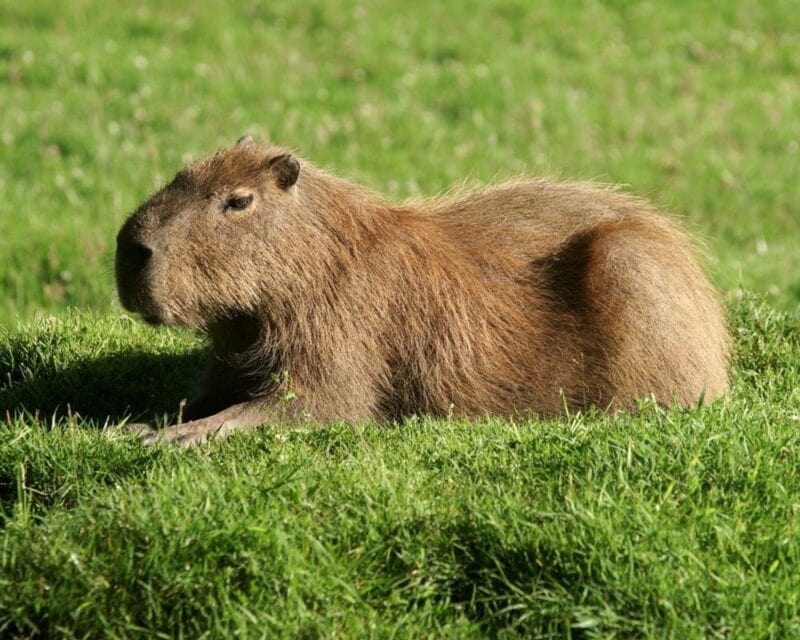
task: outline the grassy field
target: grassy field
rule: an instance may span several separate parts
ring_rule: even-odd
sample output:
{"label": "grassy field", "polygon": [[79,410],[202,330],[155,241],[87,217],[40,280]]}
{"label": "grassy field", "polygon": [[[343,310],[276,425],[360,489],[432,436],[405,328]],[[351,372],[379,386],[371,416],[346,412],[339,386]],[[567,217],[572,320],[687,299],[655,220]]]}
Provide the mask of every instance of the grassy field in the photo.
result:
{"label": "grassy field", "polygon": [[[800,637],[800,298],[800,13],[795,2],[454,2],[144,2],[129,4],[0,0],[0,593],[0,636],[81,637],[461,637]],[[244,133],[290,145],[313,161],[398,198],[436,192],[465,180],[478,185],[526,172],[623,183],[679,215],[706,242],[709,271],[726,296],[736,349],[731,397],[704,410],[665,410],[645,404],[638,415],[611,417],[587,414],[541,423],[412,420],[394,429],[332,425],[323,431],[261,431],[191,452],[103,437],[100,428],[128,417],[172,411],[187,392],[202,358],[203,340],[191,333],[149,329],[122,313],[115,299],[112,265],[115,232],[130,210],[186,160],[231,143]]]}

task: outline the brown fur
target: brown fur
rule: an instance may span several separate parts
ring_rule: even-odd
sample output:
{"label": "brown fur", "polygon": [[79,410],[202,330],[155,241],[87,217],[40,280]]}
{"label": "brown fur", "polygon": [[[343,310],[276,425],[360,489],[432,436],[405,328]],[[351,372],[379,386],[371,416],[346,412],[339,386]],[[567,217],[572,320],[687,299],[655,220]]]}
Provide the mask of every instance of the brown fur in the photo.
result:
{"label": "brown fur", "polygon": [[[184,168],[172,182],[145,202],[121,229],[118,239],[117,280],[122,303],[151,321],[196,326],[209,332],[213,354],[204,393],[189,409],[182,433],[208,433],[279,419],[392,421],[413,414],[484,416],[533,412],[543,417],[587,407],[634,408],[637,397],[652,396],[662,404],[708,402],[727,391],[728,333],[717,295],[700,268],[694,248],[678,225],[643,201],[610,189],[587,184],[522,179],[479,191],[415,202],[393,204],[360,186],[332,176],[278,148],[244,142]],[[223,210],[230,196],[254,197],[246,210]],[[250,417],[230,421],[232,406]]]}

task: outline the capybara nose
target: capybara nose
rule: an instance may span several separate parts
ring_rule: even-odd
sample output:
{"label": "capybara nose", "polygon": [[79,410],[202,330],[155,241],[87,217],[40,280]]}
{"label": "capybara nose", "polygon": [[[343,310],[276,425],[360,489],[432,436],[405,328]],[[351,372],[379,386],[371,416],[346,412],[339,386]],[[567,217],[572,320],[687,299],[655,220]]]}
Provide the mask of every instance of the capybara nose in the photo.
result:
{"label": "capybara nose", "polygon": [[131,243],[130,250],[139,260],[145,261],[151,257],[154,251],[148,246],[142,243],[136,242],[135,241]]}
{"label": "capybara nose", "polygon": [[132,263],[137,265],[142,266],[148,261],[153,254],[153,249],[145,243],[132,239],[124,237],[121,235],[117,238],[118,252]]}

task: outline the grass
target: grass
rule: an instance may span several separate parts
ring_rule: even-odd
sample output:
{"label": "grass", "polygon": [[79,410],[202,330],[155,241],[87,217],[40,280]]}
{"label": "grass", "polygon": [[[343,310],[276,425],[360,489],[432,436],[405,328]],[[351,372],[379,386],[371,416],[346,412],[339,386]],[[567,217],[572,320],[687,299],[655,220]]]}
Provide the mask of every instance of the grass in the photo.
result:
{"label": "grass", "polygon": [[800,303],[800,288],[793,265],[800,263],[797,235],[800,152],[800,18],[793,0],[763,2],[740,0],[720,6],[707,3],[547,2],[532,8],[527,0],[425,3],[330,1],[252,3],[211,0],[112,6],[87,0],[76,0],[64,11],[44,0],[0,1],[0,90],[4,113],[0,131],[0,259],[0,323],[74,305],[111,310],[114,296],[110,265],[114,234],[129,211],[188,158],[231,143],[244,133],[292,145],[310,159],[396,197],[435,192],[468,178],[479,183],[526,173],[551,173],[623,183],[681,215],[710,242],[711,272],[726,291],[756,288],[785,310]]}
{"label": "grass", "polygon": [[[0,433],[0,494],[4,542],[0,556],[0,630],[9,635],[126,636],[159,631],[167,637],[285,636],[535,636],[790,637],[800,634],[800,596],[795,581],[799,559],[800,321],[748,299],[734,309],[738,362],[731,399],[707,409],[667,410],[644,404],[640,414],[616,417],[588,414],[546,423],[411,420],[394,429],[332,425],[322,431],[256,432],[195,451],[141,447],[127,438],[111,439],[86,425],[115,408],[143,409],[150,404],[131,392],[141,386],[161,388],[163,398],[179,391],[170,380],[193,369],[197,341],[129,324],[125,319],[70,314],[4,337],[0,365],[10,381],[0,395],[0,408],[47,407],[43,417],[17,416]],[[107,337],[101,348],[90,347],[95,331]],[[66,409],[71,397],[86,410]]]}
{"label": "grass", "polygon": [[[495,1],[422,3],[378,2],[143,2],[128,6],[77,0],[59,8],[43,0],[0,1],[0,429],[0,636],[319,637],[800,637],[798,458],[800,431],[800,231],[797,214],[800,204],[800,16],[793,2],[668,3]],[[480,184],[525,172],[622,182],[679,215],[707,244],[710,272],[725,294],[737,351],[731,397],[704,410],[666,410],[644,404],[638,416],[579,415],[544,423],[411,420],[394,429],[332,425],[321,431],[259,431],[195,451],[152,448],[101,434],[103,425],[175,410],[202,358],[202,340],[193,334],[150,329],[120,313],[115,302],[111,261],[115,231],[130,210],[187,159],[231,143],[243,133],[288,144],[310,159],[397,198],[435,192],[466,179]]]}

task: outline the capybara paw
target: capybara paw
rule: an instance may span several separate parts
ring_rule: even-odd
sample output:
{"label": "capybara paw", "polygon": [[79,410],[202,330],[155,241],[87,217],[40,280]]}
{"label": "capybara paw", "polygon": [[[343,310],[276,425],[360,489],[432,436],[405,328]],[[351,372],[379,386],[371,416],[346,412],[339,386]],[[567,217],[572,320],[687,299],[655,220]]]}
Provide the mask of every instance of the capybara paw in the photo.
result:
{"label": "capybara paw", "polygon": [[141,438],[143,434],[147,434],[156,431],[152,426],[146,423],[126,423],[111,428],[107,428],[104,432],[106,436],[111,437],[133,435]]}
{"label": "capybara paw", "polygon": [[143,445],[150,445],[161,442],[169,442],[184,448],[188,448],[202,444],[211,439],[215,438],[221,429],[219,422],[213,421],[198,420],[168,427],[160,430],[151,429],[150,431],[140,433],[139,438]]}
{"label": "capybara paw", "polygon": [[149,444],[159,441],[170,442],[184,448],[187,448],[201,444],[207,440],[207,434],[196,430],[184,428],[188,425],[180,425],[167,428],[157,433],[155,438],[149,440],[144,444]]}

